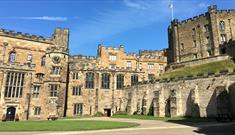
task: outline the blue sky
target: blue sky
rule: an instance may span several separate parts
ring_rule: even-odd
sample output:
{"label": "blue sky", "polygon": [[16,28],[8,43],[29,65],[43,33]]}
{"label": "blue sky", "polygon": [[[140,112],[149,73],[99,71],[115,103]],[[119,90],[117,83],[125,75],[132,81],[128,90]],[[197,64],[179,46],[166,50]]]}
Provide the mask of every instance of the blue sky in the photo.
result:
{"label": "blue sky", "polygon": [[[0,0],[0,27],[6,29],[44,36],[45,37],[50,37],[56,27],[65,27],[70,29],[70,53],[73,55],[77,54],[92,55],[96,55],[97,45],[100,44],[117,47],[121,44],[123,45],[126,52],[136,52],[140,49],[153,50],[157,50],[167,48],[168,44],[167,28],[171,20],[171,11],[169,7],[170,0]],[[235,9],[235,0],[173,0],[174,6],[174,17],[181,20],[189,18],[198,15],[207,11],[207,6],[217,4],[219,9]]]}

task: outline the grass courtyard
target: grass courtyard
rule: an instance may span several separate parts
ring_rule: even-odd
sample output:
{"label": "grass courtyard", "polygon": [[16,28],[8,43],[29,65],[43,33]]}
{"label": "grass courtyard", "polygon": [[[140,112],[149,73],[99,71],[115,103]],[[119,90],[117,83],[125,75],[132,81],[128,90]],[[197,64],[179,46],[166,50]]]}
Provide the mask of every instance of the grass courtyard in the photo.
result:
{"label": "grass courtyard", "polygon": [[10,122],[0,122],[0,132],[9,131],[72,131],[91,130],[108,129],[123,128],[138,126],[140,124],[135,123],[121,122],[101,121],[89,120],[58,120],[56,121],[30,121]]}
{"label": "grass courtyard", "polygon": [[157,117],[145,115],[113,115],[112,118],[126,118],[135,119],[150,120],[155,120],[170,121],[185,122],[210,122],[215,121],[214,119],[204,118],[197,118],[181,117]]}

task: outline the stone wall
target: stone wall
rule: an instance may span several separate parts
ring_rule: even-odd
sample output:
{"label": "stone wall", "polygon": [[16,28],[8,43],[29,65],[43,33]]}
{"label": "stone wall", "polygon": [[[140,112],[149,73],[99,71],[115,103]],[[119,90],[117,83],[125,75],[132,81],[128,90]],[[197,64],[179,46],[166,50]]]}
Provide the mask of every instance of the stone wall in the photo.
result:
{"label": "stone wall", "polygon": [[201,78],[190,80],[182,80],[171,82],[158,82],[147,84],[142,84],[132,87],[126,88],[124,96],[126,100],[124,104],[126,111],[130,114],[152,114],[155,116],[163,117],[168,116],[174,117],[179,116],[202,117],[214,117],[218,115],[216,114],[228,113],[235,116],[235,102],[234,98],[235,94],[235,77],[234,73],[229,75],[222,75],[218,77],[212,76],[205,78]]}

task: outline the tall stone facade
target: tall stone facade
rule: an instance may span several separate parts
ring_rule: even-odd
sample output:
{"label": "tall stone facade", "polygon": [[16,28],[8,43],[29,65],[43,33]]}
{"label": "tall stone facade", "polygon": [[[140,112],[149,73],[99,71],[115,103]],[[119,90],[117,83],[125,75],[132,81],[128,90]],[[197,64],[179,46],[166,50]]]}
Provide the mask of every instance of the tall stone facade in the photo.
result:
{"label": "tall stone facade", "polygon": [[123,96],[123,90],[125,86],[136,85],[139,81],[148,80],[153,80],[165,71],[166,63],[166,51],[142,51],[138,54],[132,53],[124,53],[123,45],[118,48],[99,46],[97,52],[97,57],[81,56],[70,56],[68,50],[69,34],[69,30],[57,28],[54,33],[50,38],[45,38],[40,36],[25,34],[19,32],[9,31],[2,29],[0,31],[0,105],[0,119],[5,119],[9,120],[18,119],[45,119],[51,116],[60,117],[67,116],[90,115],[100,112],[110,115],[122,108]]}
{"label": "tall stone facade", "polygon": [[70,70],[69,75],[68,101],[67,116],[89,115],[93,115],[99,112],[103,113],[108,116],[116,112],[124,109],[123,102],[125,102],[123,97],[124,91],[124,87],[138,84],[138,82],[143,81],[151,81],[163,73],[166,65],[165,51],[142,51],[138,54],[132,53],[132,54],[124,52],[124,48],[121,44],[120,48],[106,47],[99,44],[97,52],[98,52],[97,57],[81,56],[82,55],[75,56],[71,56],[69,63]]}
{"label": "tall stone facade", "polygon": [[3,119],[5,118],[9,120],[16,118],[23,119],[46,119],[50,115],[63,117],[64,113],[67,83],[68,61],[69,57],[68,50],[68,41],[69,33],[68,29],[63,29],[57,28],[51,38],[45,38],[40,36],[25,34],[18,32],[9,31],[2,29],[0,31],[0,89],[1,92],[0,97],[0,118]]}
{"label": "tall stone facade", "polygon": [[221,47],[225,42],[235,38],[235,10],[218,10],[216,6],[208,6],[208,12],[183,21],[178,21],[177,19],[173,20],[168,28],[169,47],[168,50],[168,63],[171,64],[184,62],[216,56],[223,54],[221,51]]}

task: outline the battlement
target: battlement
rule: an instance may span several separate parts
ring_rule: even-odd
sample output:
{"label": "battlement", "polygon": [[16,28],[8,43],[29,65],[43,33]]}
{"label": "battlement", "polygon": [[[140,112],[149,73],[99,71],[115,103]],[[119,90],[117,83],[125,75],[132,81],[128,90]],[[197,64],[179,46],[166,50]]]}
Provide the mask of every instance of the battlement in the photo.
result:
{"label": "battlement", "polygon": [[32,41],[45,43],[52,44],[52,39],[43,37],[43,36],[34,35],[30,35],[29,33],[16,32],[11,30],[1,29],[0,30],[0,35],[3,36],[11,37],[16,38],[28,40],[31,40]]}
{"label": "battlement", "polygon": [[83,59],[94,60],[98,58],[94,56],[90,56],[80,55],[74,55],[70,57],[73,59]]}
{"label": "battlement", "polygon": [[98,48],[100,49],[103,48],[110,51],[118,51],[124,48],[124,47],[125,46],[121,45],[118,47],[106,46],[102,46],[104,45],[99,44]]}
{"label": "battlement", "polygon": [[126,54],[125,52],[126,56],[131,57],[137,57],[138,55],[139,54],[135,53],[126,52]]}
{"label": "battlement", "polygon": [[[214,12],[221,13],[235,13],[235,10],[234,9],[222,10],[218,10],[216,5],[213,5],[208,7],[208,12],[206,12],[197,16],[196,16],[180,21],[178,19],[174,19],[171,23],[171,25],[183,25],[190,22],[195,21],[197,21],[201,18],[207,17],[210,13]],[[170,26],[169,27],[170,29]]]}
{"label": "battlement", "polygon": [[178,21],[177,24],[182,25],[193,21],[197,21],[201,18],[203,18],[207,17],[209,13],[207,11],[206,13],[198,15],[199,16],[195,16],[187,19],[186,20]]}
{"label": "battlement", "polygon": [[219,13],[235,13],[235,9],[229,9],[227,10],[218,10]]}

